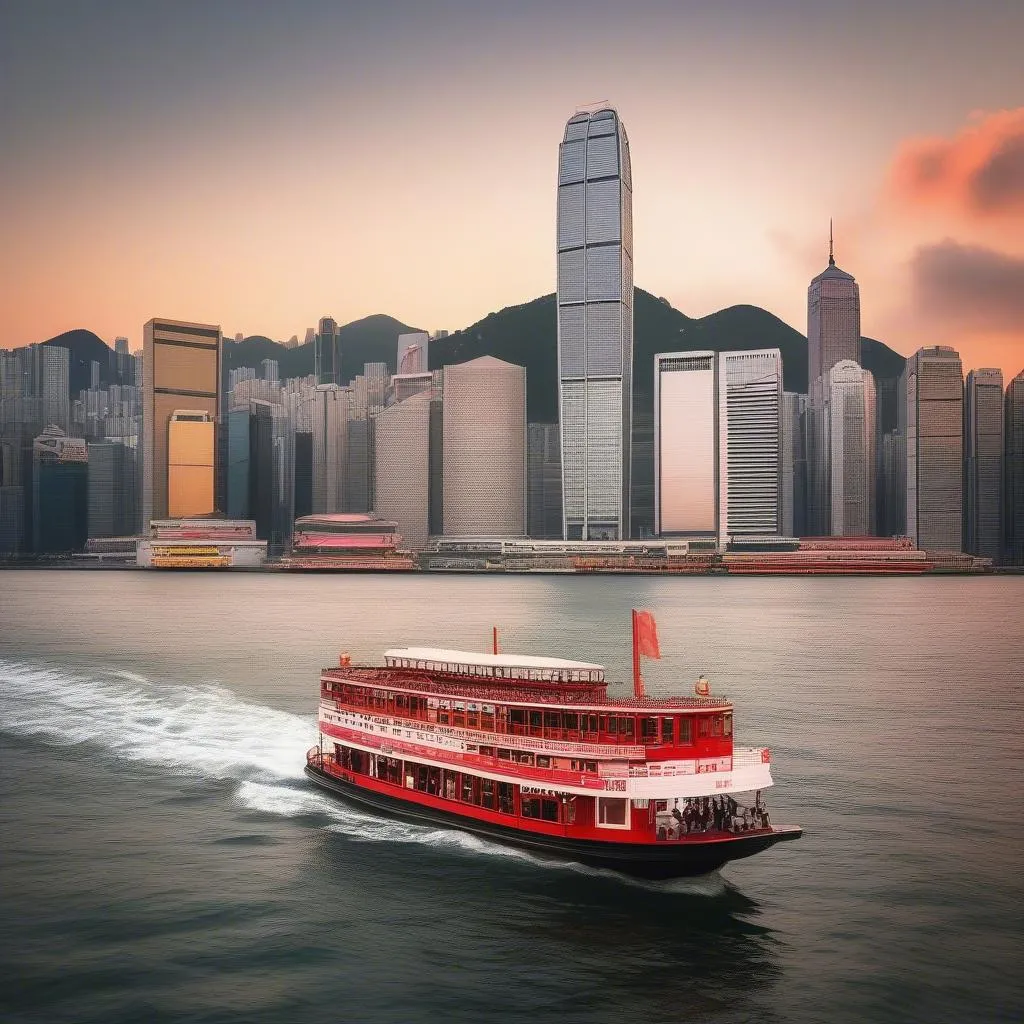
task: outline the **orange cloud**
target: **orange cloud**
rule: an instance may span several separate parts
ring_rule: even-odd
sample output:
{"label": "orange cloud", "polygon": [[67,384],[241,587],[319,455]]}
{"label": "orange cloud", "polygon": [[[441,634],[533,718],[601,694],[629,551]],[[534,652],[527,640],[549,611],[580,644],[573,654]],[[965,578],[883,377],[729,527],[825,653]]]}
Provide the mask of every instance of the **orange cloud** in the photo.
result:
{"label": "orange cloud", "polygon": [[1011,216],[1024,218],[1024,106],[1017,109],[974,114],[974,120],[952,138],[937,137],[910,139],[901,146],[892,164],[889,180],[891,194],[902,204],[951,210],[972,220],[1003,220]]}

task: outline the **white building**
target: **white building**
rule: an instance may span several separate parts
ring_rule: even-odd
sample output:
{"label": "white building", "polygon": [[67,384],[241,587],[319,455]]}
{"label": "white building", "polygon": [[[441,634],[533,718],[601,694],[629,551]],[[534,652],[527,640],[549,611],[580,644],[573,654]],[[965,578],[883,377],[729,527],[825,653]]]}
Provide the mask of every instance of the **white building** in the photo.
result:
{"label": "white building", "polygon": [[782,527],[781,420],[782,381],[782,359],[779,348],[718,353],[718,425],[719,545],[723,548],[730,538],[745,535],[779,535]]}
{"label": "white building", "polygon": [[657,535],[718,535],[717,380],[716,354],[710,350],[686,353],[655,354],[654,385],[654,437],[655,489],[654,530]]}
{"label": "white building", "polygon": [[395,521],[403,538],[403,548],[414,551],[424,550],[430,533],[431,478],[431,396],[429,392],[421,392],[378,411],[374,421],[375,443],[375,511],[381,517]]}
{"label": "white building", "polygon": [[347,432],[350,391],[335,384],[317,385],[311,396],[312,458],[312,509],[314,513],[344,512],[344,476],[347,447]]}
{"label": "white building", "polygon": [[518,537],[526,535],[526,369],[487,355],[464,363],[444,367],[443,385],[442,470],[443,487],[443,529],[445,536],[475,536],[484,535]]}
{"label": "white building", "polygon": [[875,434],[876,412],[876,395],[873,375],[851,360],[842,360],[832,366],[828,373],[829,384],[825,416],[830,487],[830,534],[836,536],[871,536],[875,534],[876,519],[875,508],[876,451]]}

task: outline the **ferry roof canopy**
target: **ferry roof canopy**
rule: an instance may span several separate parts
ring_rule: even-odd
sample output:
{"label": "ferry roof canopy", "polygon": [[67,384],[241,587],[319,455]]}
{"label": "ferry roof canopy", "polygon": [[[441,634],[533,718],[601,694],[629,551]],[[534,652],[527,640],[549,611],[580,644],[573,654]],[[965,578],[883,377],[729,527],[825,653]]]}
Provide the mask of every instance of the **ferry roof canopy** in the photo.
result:
{"label": "ferry roof canopy", "polygon": [[561,669],[604,672],[604,666],[597,664],[563,659],[513,654],[499,654],[419,647],[389,649],[383,653],[386,659],[394,658],[443,663],[466,664],[486,666],[537,669]]}

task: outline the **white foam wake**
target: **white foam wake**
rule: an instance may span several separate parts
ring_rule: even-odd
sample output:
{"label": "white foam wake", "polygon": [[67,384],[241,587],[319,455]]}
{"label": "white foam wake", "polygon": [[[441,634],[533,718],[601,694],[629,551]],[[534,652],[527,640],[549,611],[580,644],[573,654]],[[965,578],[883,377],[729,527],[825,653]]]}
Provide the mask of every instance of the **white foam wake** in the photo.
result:
{"label": "white foam wake", "polygon": [[[89,674],[35,666],[0,659],[0,732],[33,737],[55,747],[91,743],[122,759],[161,766],[183,775],[237,782],[235,795],[240,805],[250,810],[290,817],[317,815],[329,819],[326,827],[355,841],[413,843],[452,848],[621,880],[623,876],[578,864],[551,861],[462,832],[415,825],[364,813],[302,784],[305,751],[316,743],[315,716],[299,716],[246,701],[230,690],[216,686],[159,685],[135,673],[115,670]],[[671,891],[714,896],[725,888],[718,874],[703,878],[638,884]]]}

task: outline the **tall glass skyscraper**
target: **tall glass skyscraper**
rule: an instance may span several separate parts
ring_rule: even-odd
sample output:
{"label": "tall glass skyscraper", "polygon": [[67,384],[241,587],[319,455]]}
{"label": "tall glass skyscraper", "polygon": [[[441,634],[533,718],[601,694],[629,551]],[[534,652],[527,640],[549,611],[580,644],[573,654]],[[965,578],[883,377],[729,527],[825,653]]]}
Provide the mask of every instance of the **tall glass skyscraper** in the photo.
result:
{"label": "tall glass skyscraper", "polygon": [[559,154],[557,224],[558,355],[563,495],[563,529],[565,539],[624,539],[630,537],[631,389],[633,326],[632,191],[628,137],[615,109],[604,108],[575,114],[567,123]]}

